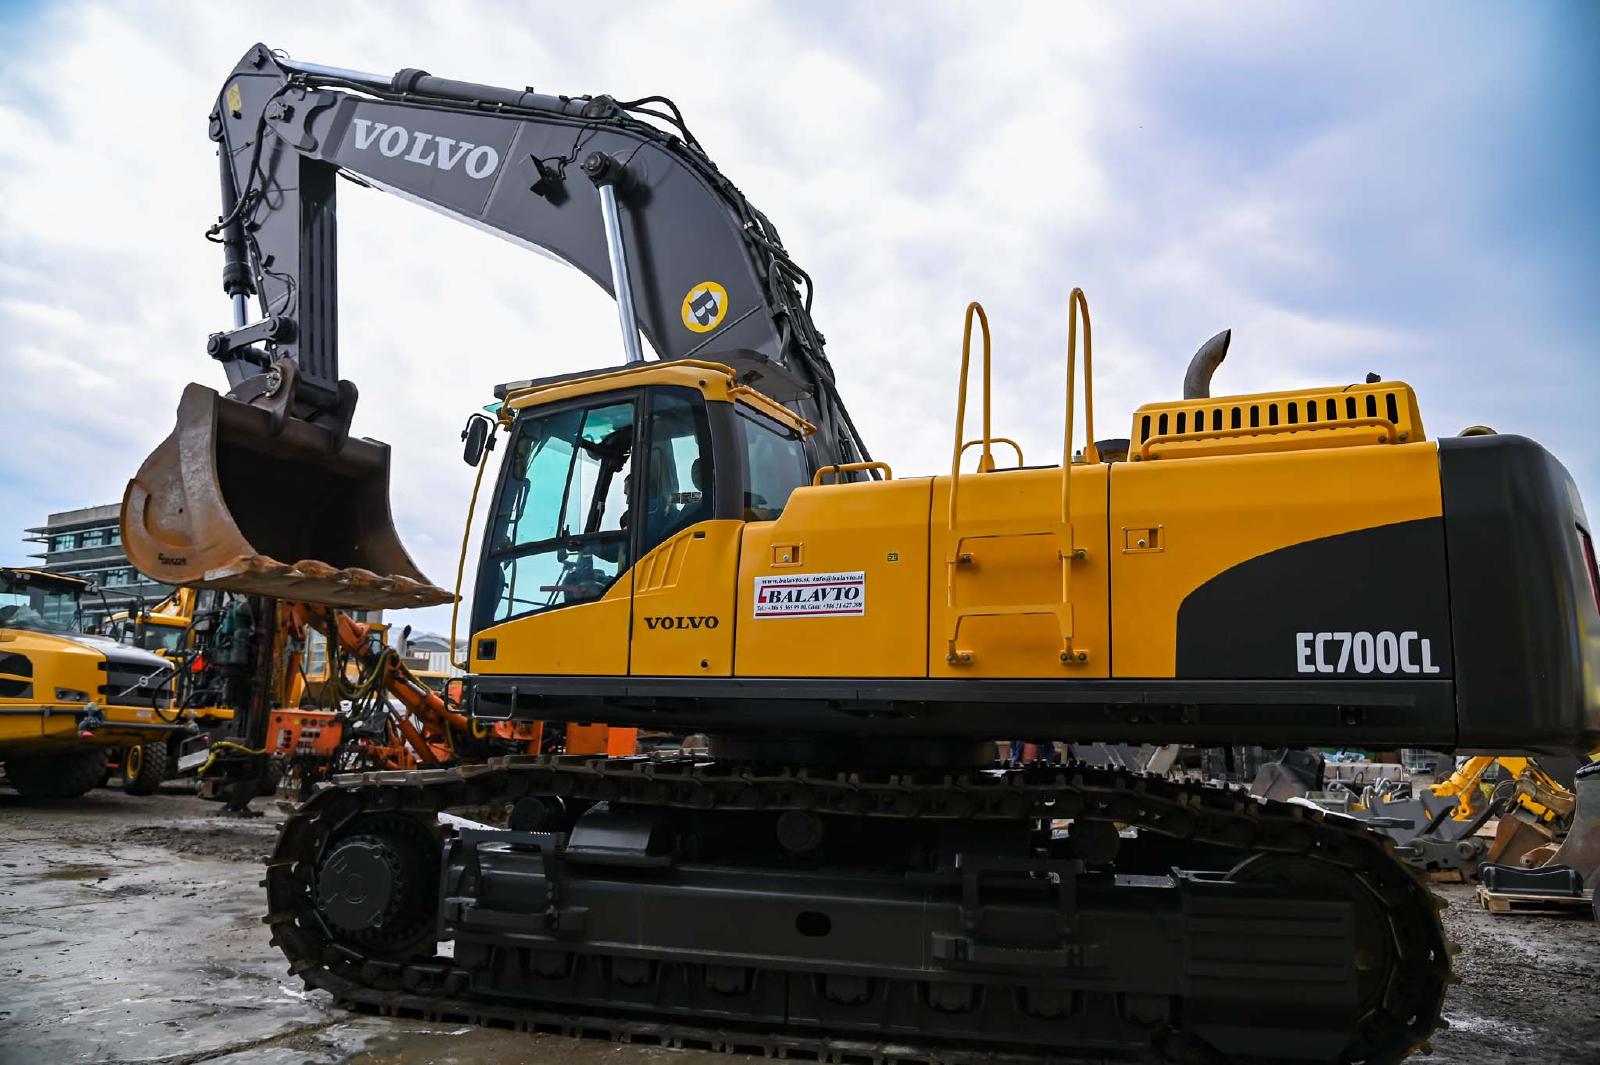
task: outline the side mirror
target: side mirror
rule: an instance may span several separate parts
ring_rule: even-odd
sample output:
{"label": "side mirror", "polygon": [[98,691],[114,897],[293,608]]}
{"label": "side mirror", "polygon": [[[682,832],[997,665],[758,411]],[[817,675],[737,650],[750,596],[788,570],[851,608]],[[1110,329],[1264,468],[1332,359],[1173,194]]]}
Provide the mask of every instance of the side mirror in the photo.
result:
{"label": "side mirror", "polygon": [[469,416],[460,438],[464,441],[463,460],[468,466],[476,468],[481,462],[486,451],[493,449],[492,439],[493,421],[482,413],[475,413]]}

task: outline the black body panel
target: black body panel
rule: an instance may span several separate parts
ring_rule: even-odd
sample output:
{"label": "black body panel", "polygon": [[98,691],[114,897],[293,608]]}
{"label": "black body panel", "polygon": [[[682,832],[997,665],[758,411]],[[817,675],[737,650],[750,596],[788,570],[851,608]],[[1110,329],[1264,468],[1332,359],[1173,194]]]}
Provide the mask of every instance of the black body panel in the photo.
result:
{"label": "black body panel", "polygon": [[[1431,518],[1379,526],[1307,541],[1266,553],[1223,571],[1186,596],[1178,611],[1176,673],[1181,678],[1304,678],[1309,674],[1348,680],[1403,673],[1437,679],[1450,677],[1450,625],[1443,520]],[[1350,647],[1352,634],[1359,640],[1355,651]],[[1373,643],[1389,645],[1381,651]]]}
{"label": "black body panel", "polygon": [[1520,436],[1493,435],[1440,439],[1439,448],[1450,578],[1450,596],[1461,747],[1499,752],[1523,749],[1588,751],[1600,745],[1600,618],[1579,530],[1592,533],[1570,474],[1538,443]]}
{"label": "black body panel", "polygon": [[2,653],[0,657],[0,698],[29,699],[33,697],[33,685],[30,679],[33,675],[33,667],[30,659],[25,655],[18,653]]}
{"label": "black body panel", "polygon": [[467,705],[482,719],[572,720],[655,729],[737,735],[863,737],[1041,737],[1083,741],[1218,744],[1242,740],[1273,746],[1312,746],[1334,743],[1450,749],[1455,745],[1453,690],[1449,680],[1400,679],[1225,681],[1187,680],[993,680],[492,676],[469,677]]}

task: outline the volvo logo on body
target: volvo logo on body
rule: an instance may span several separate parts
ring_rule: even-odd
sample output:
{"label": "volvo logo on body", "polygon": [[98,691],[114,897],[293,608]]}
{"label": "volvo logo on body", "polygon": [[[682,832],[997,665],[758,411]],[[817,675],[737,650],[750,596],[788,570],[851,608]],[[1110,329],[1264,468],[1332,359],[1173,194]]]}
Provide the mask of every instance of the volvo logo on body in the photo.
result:
{"label": "volvo logo on body", "polygon": [[648,629],[715,629],[720,625],[720,619],[716,616],[645,616],[644,620]]}
{"label": "volvo logo on body", "polygon": [[459,164],[468,177],[481,180],[491,176],[499,166],[500,158],[493,146],[471,143],[394,125],[359,118],[353,120],[355,149],[362,151],[376,150],[385,157],[396,158],[422,166],[431,166],[446,172],[453,171]]}

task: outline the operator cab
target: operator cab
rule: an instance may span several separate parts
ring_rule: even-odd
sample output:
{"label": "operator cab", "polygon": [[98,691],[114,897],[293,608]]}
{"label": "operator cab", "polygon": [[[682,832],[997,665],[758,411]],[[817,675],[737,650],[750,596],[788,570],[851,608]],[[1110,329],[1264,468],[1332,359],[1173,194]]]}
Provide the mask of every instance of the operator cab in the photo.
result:
{"label": "operator cab", "polygon": [[807,440],[812,427],[776,401],[736,383],[733,371],[722,365],[681,360],[515,387],[508,393],[499,418],[510,439],[484,541],[473,619],[474,632],[519,618],[603,599],[636,563],[690,527],[719,520],[741,523],[777,519],[794,488],[810,483],[815,460]]}
{"label": "operator cab", "polygon": [[175,655],[181,648],[187,629],[187,622],[180,618],[145,612],[131,615],[127,612],[120,612],[109,619],[106,629],[106,636],[116,642],[167,656]]}
{"label": "operator cab", "polygon": [[0,567],[0,629],[12,629],[61,635],[82,633],[81,596],[88,586],[85,581],[65,575],[30,569]]}

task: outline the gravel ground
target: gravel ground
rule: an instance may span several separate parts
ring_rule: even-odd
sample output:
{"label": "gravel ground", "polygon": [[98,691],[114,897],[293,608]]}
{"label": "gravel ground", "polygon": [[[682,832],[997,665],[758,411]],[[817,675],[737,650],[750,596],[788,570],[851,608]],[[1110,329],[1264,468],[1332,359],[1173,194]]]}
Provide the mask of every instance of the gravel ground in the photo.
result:
{"label": "gravel ground", "polygon": [[[667,1057],[679,1065],[738,1062],[728,1056],[355,1016],[330,1007],[323,992],[307,993],[290,977],[261,924],[260,862],[269,850],[282,814],[246,821],[215,817],[216,808],[171,785],[164,794],[140,799],[105,790],[66,802],[31,802],[0,790],[0,1065],[133,1065],[381,1065],[430,1062],[439,1065],[632,1065]],[[1429,1065],[1600,1065],[1600,927],[1586,916],[1492,916],[1474,905],[1469,887],[1447,886],[1446,931],[1463,949],[1455,964],[1462,983],[1451,990],[1444,1010],[1451,1027],[1435,1036]]]}

